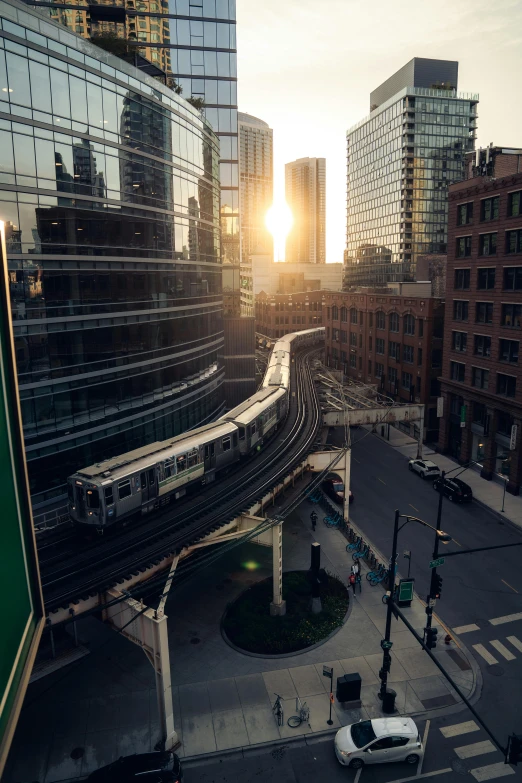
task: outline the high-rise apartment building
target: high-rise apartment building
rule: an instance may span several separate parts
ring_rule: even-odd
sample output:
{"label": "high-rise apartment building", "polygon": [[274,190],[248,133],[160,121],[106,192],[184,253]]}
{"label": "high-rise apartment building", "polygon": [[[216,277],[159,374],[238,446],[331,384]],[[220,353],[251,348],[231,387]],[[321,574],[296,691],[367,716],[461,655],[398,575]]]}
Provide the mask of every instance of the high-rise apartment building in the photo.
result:
{"label": "high-rise apartment building", "polygon": [[286,200],[293,214],[293,224],[287,238],[285,261],[292,263],[326,263],[325,227],[326,221],[325,195],[326,173],[326,160],[322,158],[302,158],[285,165],[285,190]]}
{"label": "high-rise apartment building", "polygon": [[204,102],[203,113],[212,126],[220,142],[221,217],[224,323],[226,335],[224,360],[226,369],[225,394],[229,406],[235,405],[255,390],[255,326],[252,297],[252,277],[250,267],[241,268],[239,197],[236,43],[236,0],[124,0],[106,0],[101,4],[80,0],[25,0],[50,14],[51,18],[86,38],[112,33],[124,39],[146,59],[142,66],[149,72],[148,61],[158,68],[158,77],[182,88],[184,97],[201,98]]}
{"label": "high-rise apartment building", "polygon": [[448,185],[464,178],[466,152],[474,149],[476,129],[478,94],[457,94],[458,62],[414,58],[373,92],[370,97],[370,115],[347,132],[347,240],[345,280],[346,288],[416,280],[416,262],[419,255],[428,253],[445,254],[447,245]]}
{"label": "high-rise apartment building", "polygon": [[1,19],[0,76],[0,219],[5,220],[13,326],[29,479],[36,513],[65,494],[67,476],[84,466],[169,437],[214,419],[223,409],[223,311],[219,219],[219,147],[217,138],[200,113],[166,86],[42,16],[27,5],[9,0],[7,17]]}
{"label": "high-rise apartment building", "polygon": [[[265,121],[244,113],[238,113],[239,145],[240,208],[241,214],[241,263],[243,269],[248,267],[250,271],[247,280],[252,281],[252,255],[266,255],[273,256],[273,239],[265,224],[265,218],[273,200],[273,131]],[[248,308],[253,308],[253,285],[245,304]]]}

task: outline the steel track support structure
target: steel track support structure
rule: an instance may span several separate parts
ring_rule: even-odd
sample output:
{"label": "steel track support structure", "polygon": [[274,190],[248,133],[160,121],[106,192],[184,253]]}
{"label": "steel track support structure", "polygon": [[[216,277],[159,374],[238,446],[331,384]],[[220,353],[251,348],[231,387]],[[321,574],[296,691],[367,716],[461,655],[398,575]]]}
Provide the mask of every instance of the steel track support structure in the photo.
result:
{"label": "steel track support structure", "polygon": [[273,599],[270,605],[270,614],[273,616],[282,616],[286,614],[286,602],[282,597],[282,521],[272,526],[272,544],[273,566]]}

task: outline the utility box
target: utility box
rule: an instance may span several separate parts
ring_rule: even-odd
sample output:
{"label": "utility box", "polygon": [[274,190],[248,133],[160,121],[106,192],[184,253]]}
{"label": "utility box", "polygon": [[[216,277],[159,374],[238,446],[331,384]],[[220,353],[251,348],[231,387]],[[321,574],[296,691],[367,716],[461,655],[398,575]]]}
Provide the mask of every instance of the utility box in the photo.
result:
{"label": "utility box", "polygon": [[409,578],[407,579],[401,579],[399,583],[397,602],[399,607],[410,607],[413,599],[414,591],[414,578]]}
{"label": "utility box", "polygon": [[337,678],[337,682],[336,697],[339,702],[355,702],[360,701],[361,687],[361,677],[359,673],[350,673]]}

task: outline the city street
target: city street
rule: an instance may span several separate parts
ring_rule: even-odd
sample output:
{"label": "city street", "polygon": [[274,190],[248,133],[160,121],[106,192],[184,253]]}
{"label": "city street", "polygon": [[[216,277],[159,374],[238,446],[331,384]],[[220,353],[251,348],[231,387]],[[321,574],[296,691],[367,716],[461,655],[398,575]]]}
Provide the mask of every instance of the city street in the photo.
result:
{"label": "city street", "polygon": [[421,735],[426,738],[426,749],[422,769],[402,763],[367,766],[359,772],[341,766],[336,759],[333,747],[333,737],[315,741],[310,744],[297,743],[248,754],[243,757],[232,756],[205,762],[189,763],[185,767],[184,783],[256,783],[261,780],[272,780],[278,783],[313,783],[318,780],[330,783],[400,783],[407,779],[416,780],[425,775],[436,783],[458,783],[465,776],[471,781],[487,781],[508,775],[514,782],[522,777],[521,771],[504,764],[502,755],[488,739],[484,731],[479,728],[468,711],[463,711],[456,714],[431,720],[428,727],[425,720],[416,722]]}
{"label": "city street", "polygon": [[[522,732],[522,710],[516,694],[522,693],[522,589],[521,548],[514,548],[449,558],[438,570],[443,579],[441,598],[434,609],[447,626],[456,631],[480,665],[483,677],[482,696],[476,708],[503,741],[511,731]],[[426,481],[408,470],[406,459],[385,442],[361,429],[353,430],[351,488],[356,498],[349,510],[354,522],[387,559],[390,553],[395,509],[417,516],[432,525],[436,523],[438,494],[433,490],[431,481]],[[443,498],[442,529],[454,539],[440,550],[441,555],[451,551],[521,541],[522,534],[508,523],[504,523],[476,503],[457,505]],[[408,562],[402,555],[404,549],[412,552],[411,572],[418,594],[425,599],[429,586],[433,534],[413,521],[400,532],[398,544],[398,568],[402,576],[407,576]],[[334,442],[341,436],[339,432],[334,434]]]}

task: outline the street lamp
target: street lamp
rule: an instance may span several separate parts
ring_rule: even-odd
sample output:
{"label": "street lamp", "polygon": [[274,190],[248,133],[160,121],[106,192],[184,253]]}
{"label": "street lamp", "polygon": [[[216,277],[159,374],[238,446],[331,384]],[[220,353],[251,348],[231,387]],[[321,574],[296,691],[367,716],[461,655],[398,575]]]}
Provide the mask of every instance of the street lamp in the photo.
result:
{"label": "street lamp", "polygon": [[[446,543],[452,540],[451,537],[439,528],[435,528],[423,520],[419,518],[409,515],[401,515],[397,508],[395,514],[392,548],[389,571],[389,581],[390,597],[387,603],[387,608],[385,632],[384,638],[381,642],[381,647],[383,650],[383,660],[382,667],[379,673],[381,684],[380,690],[378,696],[383,701],[387,688],[388,673],[391,667],[391,656],[390,651],[392,644],[390,640],[393,599],[393,593],[395,585],[396,571],[396,562],[398,557],[397,546],[398,532],[409,522],[416,522],[434,531],[436,536],[437,543],[440,540]],[[399,520],[403,517],[406,521],[399,527]]]}

